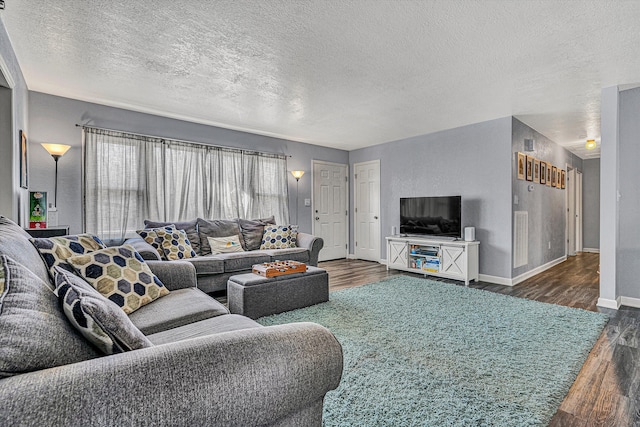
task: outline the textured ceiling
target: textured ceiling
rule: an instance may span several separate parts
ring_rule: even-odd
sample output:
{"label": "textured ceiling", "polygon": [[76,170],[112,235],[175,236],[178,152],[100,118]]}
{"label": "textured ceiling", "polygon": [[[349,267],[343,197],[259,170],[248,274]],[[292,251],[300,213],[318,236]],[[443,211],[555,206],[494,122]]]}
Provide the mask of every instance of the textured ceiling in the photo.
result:
{"label": "textured ceiling", "polygon": [[640,1],[501,1],[267,0],[195,1],[137,0],[133,1],[61,0],[53,2],[35,1],[8,2],[1,14],[30,90],[226,127],[349,150],[512,115],[584,158],[599,156],[599,149],[589,153],[581,149],[587,137],[600,139],[600,94],[603,87],[640,82]]}

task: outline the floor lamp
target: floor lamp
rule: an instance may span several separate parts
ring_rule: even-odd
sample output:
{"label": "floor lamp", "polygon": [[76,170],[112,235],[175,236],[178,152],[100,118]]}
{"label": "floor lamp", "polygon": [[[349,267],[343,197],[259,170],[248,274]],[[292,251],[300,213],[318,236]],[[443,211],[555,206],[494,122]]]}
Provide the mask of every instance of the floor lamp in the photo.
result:
{"label": "floor lamp", "polygon": [[305,172],[301,170],[294,170],[296,171],[291,171],[291,173],[296,180],[296,225],[298,225],[298,200],[299,186],[299,182],[300,178],[304,175]]}
{"label": "floor lamp", "polygon": [[42,145],[45,149],[53,158],[55,162],[55,178],[54,201],[54,207],[57,208],[57,195],[58,173],[58,162],[59,158],[63,156],[72,146],[61,144],[42,143]]}

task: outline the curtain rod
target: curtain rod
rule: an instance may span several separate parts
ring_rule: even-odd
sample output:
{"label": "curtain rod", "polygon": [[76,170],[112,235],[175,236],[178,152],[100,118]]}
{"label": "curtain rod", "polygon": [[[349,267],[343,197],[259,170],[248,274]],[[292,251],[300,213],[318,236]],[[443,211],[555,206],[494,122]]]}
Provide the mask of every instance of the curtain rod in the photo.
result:
{"label": "curtain rod", "polygon": [[217,148],[233,150],[246,151],[261,154],[276,156],[283,156],[286,158],[290,158],[293,156],[282,153],[263,152],[255,150],[232,147],[191,141],[169,138],[162,137],[154,135],[150,135],[138,133],[119,130],[79,124],[75,124],[76,127],[87,128],[108,131],[113,132],[117,132],[148,138],[153,138],[163,140],[167,140],[196,145],[200,145],[200,146]]}

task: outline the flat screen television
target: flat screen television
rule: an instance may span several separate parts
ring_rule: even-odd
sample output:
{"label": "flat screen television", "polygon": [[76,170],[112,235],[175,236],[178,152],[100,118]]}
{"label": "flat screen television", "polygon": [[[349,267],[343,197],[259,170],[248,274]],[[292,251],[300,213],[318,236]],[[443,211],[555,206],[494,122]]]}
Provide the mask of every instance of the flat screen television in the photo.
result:
{"label": "flat screen television", "polygon": [[410,235],[425,235],[434,237],[457,238],[462,238],[461,205],[461,196],[441,196],[437,197],[422,197],[400,198],[400,233]]}

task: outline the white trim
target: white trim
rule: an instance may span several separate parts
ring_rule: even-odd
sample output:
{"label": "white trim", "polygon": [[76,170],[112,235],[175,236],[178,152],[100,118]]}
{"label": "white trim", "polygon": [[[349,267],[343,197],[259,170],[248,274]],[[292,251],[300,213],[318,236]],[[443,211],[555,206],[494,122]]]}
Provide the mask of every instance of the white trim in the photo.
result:
{"label": "white trim", "polygon": [[608,308],[616,310],[618,310],[618,309],[620,305],[620,296],[618,299],[614,300],[609,299],[599,298],[596,305],[599,307]]}
{"label": "white trim", "polygon": [[484,282],[492,283],[500,285],[509,286],[513,286],[512,279],[496,276],[487,275],[483,274],[479,274],[479,281]]}
{"label": "white trim", "polygon": [[507,278],[482,274],[479,274],[479,281],[492,283],[507,286],[514,286],[528,279],[549,269],[563,262],[567,259],[566,255],[554,260],[553,260],[545,264],[526,272],[514,278]]}
{"label": "white trim", "polygon": [[385,259],[380,258],[378,262],[381,264],[386,266],[387,262],[387,260]]}
{"label": "white trim", "polygon": [[626,306],[636,308],[640,308],[640,299],[636,298],[622,296],[618,297],[619,306],[623,305]]}
{"label": "white trim", "polygon": [[15,86],[15,81],[5,60],[3,56],[1,54],[0,56],[0,69],[4,77],[7,82],[8,86],[9,89],[13,89]]}
{"label": "white trim", "polygon": [[516,285],[524,281],[529,278],[530,278],[547,270],[567,260],[567,256],[565,255],[549,262],[538,267],[528,271],[516,277],[511,279],[513,284]]}
{"label": "white trim", "polygon": [[583,248],[582,252],[595,253],[600,253],[600,249],[598,248]]}
{"label": "white trim", "polygon": [[346,257],[346,259],[356,260],[357,259],[354,254],[348,253]]}

